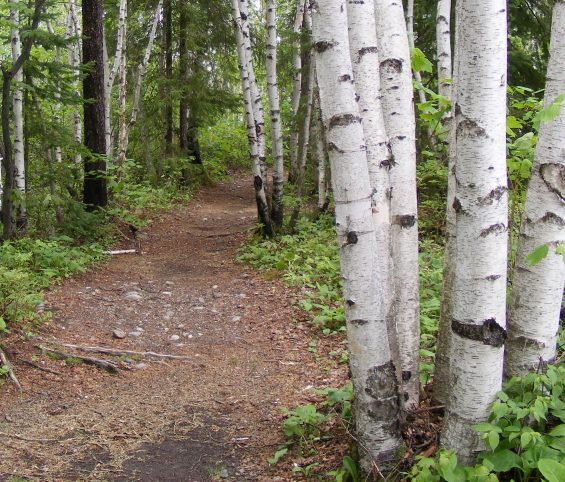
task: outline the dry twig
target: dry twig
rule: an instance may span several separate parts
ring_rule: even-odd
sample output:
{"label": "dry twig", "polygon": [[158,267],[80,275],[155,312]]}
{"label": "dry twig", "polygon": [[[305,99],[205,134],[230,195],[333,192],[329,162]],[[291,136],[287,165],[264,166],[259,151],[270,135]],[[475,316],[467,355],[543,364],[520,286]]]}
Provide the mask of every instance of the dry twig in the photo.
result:
{"label": "dry twig", "polygon": [[0,360],[2,364],[2,365],[7,371],[8,375],[13,382],[19,390],[20,392],[24,390],[23,389],[13,370],[11,365],[2,349],[0,347]]}

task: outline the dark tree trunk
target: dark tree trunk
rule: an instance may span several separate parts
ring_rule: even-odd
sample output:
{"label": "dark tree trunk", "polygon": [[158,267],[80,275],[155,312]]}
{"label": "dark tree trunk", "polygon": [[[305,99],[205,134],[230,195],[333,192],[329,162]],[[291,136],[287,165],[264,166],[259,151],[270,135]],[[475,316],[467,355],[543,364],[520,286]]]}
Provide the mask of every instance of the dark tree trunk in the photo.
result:
{"label": "dark tree trunk", "polygon": [[186,155],[188,132],[188,99],[187,82],[189,74],[187,51],[187,6],[183,1],[179,7],[179,59],[181,83],[181,88],[179,108],[179,147],[182,155]]}
{"label": "dark tree trunk", "polygon": [[83,16],[83,61],[85,65],[91,64],[90,68],[83,81],[83,95],[87,101],[84,105],[84,141],[89,153],[84,159],[84,171],[85,169],[83,201],[89,208],[106,206],[108,199],[106,183],[106,161],[104,157],[106,152],[105,127],[105,115],[103,37],[103,9],[102,0],[83,0],[82,12]]}
{"label": "dark tree trunk", "polygon": [[167,153],[171,153],[172,149],[173,135],[173,115],[172,100],[170,94],[172,79],[172,0],[165,0],[163,5],[164,15],[164,39],[165,61],[165,76],[167,80],[167,93],[165,101],[165,126],[166,130],[165,135],[165,148]]}

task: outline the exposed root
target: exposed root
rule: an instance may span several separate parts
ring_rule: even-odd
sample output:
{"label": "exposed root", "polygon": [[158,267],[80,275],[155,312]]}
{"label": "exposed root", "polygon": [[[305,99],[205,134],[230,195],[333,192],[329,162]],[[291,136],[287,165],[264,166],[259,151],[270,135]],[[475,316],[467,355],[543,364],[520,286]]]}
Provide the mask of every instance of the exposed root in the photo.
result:
{"label": "exposed root", "polygon": [[65,360],[70,359],[77,359],[86,364],[91,365],[109,372],[115,374],[119,373],[119,366],[115,362],[89,357],[82,356],[74,354],[62,352],[57,350],[40,345],[34,345],[43,352],[52,354],[59,359]]}
{"label": "exposed root", "polygon": [[0,360],[2,364],[2,367],[6,369],[9,377],[13,382],[16,386],[20,392],[24,390],[23,389],[20,383],[15,374],[11,365],[2,349],[0,347]]}

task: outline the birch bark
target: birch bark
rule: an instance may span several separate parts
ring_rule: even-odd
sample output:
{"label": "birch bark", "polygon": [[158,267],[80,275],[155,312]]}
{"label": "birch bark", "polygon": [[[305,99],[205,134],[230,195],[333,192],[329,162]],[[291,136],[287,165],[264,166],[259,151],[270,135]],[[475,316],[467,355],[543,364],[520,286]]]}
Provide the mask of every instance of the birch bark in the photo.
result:
{"label": "birch bark", "polygon": [[[505,375],[522,375],[539,367],[540,363],[550,363],[555,360],[557,336],[565,277],[565,265],[560,255],[554,251],[558,245],[565,242],[565,109],[562,108],[557,118],[540,126],[531,179],[529,183],[520,233],[517,261],[514,272],[512,293],[509,307],[508,336],[506,348]],[[558,96],[565,93],[565,0],[559,0],[554,4],[552,23],[550,51],[544,102],[546,107],[552,104]],[[529,265],[525,259],[532,251],[542,245],[548,245],[548,255],[539,264]]]}
{"label": "birch bark", "polygon": [[457,33],[456,48],[456,103],[454,108],[456,128],[456,175],[457,187],[454,208],[456,212],[456,263],[453,296],[451,366],[450,392],[442,434],[442,444],[455,452],[463,463],[471,462],[482,445],[473,425],[487,418],[490,406],[501,387],[506,318],[507,208],[506,153],[505,138],[506,112],[506,7],[504,0],[464,0],[456,4]]}
{"label": "birch bark", "polygon": [[320,101],[319,89],[316,85],[314,92],[314,103],[313,107],[316,118],[315,128],[316,126],[316,152],[318,172],[318,201],[317,206],[320,212],[324,212],[327,208],[329,203],[328,188],[327,190],[328,180],[326,170],[328,153],[327,152],[325,131],[323,125]]}
{"label": "birch bark", "polygon": [[[76,10],[75,0],[69,0],[69,6],[67,22],[67,38],[76,37],[76,39],[70,46],[68,52],[68,60],[69,64],[77,74],[77,78],[80,66],[82,62],[81,47],[80,41],[81,37],[81,33],[80,22]],[[73,122],[74,138],[77,150],[73,160],[79,165],[82,161],[82,157],[78,148],[82,143],[82,119],[78,109],[73,111]],[[78,99],[81,95],[77,79],[74,84],[74,92]]]}
{"label": "birch bark", "polygon": [[146,74],[155,39],[163,4],[163,0],[159,0],[154,15],[149,35],[148,43],[144,52],[144,56],[137,69],[137,74],[134,87],[134,93],[131,116],[127,125],[123,141],[124,141],[119,150],[119,156],[125,159],[129,143],[129,133],[131,129],[136,123],[139,112],[139,107],[141,95],[141,87]]}
{"label": "birch bark", "polygon": [[416,178],[415,124],[410,54],[402,4],[394,0],[375,0],[375,12],[379,53],[382,106],[386,131],[391,145],[392,159],[390,164],[392,241],[394,289],[395,293],[395,322],[399,344],[402,376],[402,386],[401,399],[407,408],[417,406],[419,397],[419,318],[418,285],[418,244]]}
{"label": "birch bark", "polygon": [[242,20],[239,8],[240,0],[232,0],[232,14],[234,19],[240,75],[244,104],[248,138],[250,149],[250,155],[254,179],[254,187],[259,220],[263,226],[268,236],[273,236],[274,232],[271,224],[270,213],[264,186],[264,180],[260,162],[258,144],[256,122],[254,118],[253,101],[249,78],[248,62],[246,48],[246,43],[242,24]]}
{"label": "birch bark", "polygon": [[[12,103],[13,145],[12,149],[15,172],[14,180],[15,180],[14,186],[22,195],[21,201],[16,210],[16,223],[17,227],[21,228],[25,227],[26,210],[24,200],[26,189],[24,143],[23,91],[21,85],[23,82],[23,69],[21,66],[15,73],[13,77],[15,84],[12,97]],[[16,7],[10,10],[10,20],[13,24],[10,30],[10,37],[13,63],[22,55],[21,42],[19,32],[20,18],[19,11]],[[16,5],[19,0],[10,0],[11,4]]]}
{"label": "birch bark", "polygon": [[127,11],[127,0],[120,0],[118,18],[117,37],[116,48],[112,68],[109,68],[107,62],[107,53],[106,36],[104,32],[104,50],[106,58],[104,65],[107,75],[105,75],[105,115],[104,119],[105,123],[106,154],[110,155],[112,151],[113,141],[112,132],[111,109],[112,90],[123,57],[122,50],[124,48]]}
{"label": "birch bark", "polygon": [[[452,303],[453,282],[455,266],[456,215],[453,206],[455,198],[456,183],[455,176],[455,134],[453,124],[451,108],[443,117],[442,121],[446,134],[446,141],[448,156],[448,178],[446,224],[446,239],[445,243],[442,286],[442,295],[435,361],[433,392],[433,400],[439,404],[446,404],[449,390],[449,373],[451,333]],[[453,106],[455,103],[452,92],[452,81],[453,77],[451,61],[451,38],[450,34],[451,0],[438,0],[436,19],[436,34],[438,69],[438,86],[439,94],[450,100]]]}
{"label": "birch bark", "polygon": [[295,39],[293,43],[293,66],[294,72],[291,102],[294,124],[290,137],[289,148],[290,165],[289,176],[289,180],[294,181],[293,176],[296,174],[298,154],[298,143],[299,129],[297,121],[297,116],[300,104],[302,79],[302,74],[301,35],[305,9],[305,0],[298,0],[297,10],[296,12],[293,31]]}
{"label": "birch bark", "polygon": [[266,62],[268,95],[269,99],[272,145],[273,167],[272,220],[276,226],[282,226],[284,210],[283,205],[284,167],[282,127],[279,92],[277,80],[277,51],[276,0],[267,0],[267,57]]}
{"label": "birch bark", "polygon": [[372,194],[372,213],[376,239],[375,272],[376,282],[381,288],[379,292],[384,309],[392,355],[398,369],[400,365],[399,352],[393,313],[394,303],[394,293],[392,276],[392,268],[390,202],[390,183],[389,170],[391,163],[391,153],[385,128],[380,95],[380,82],[379,59],[374,0],[366,0],[362,4],[351,0],[346,3],[349,27],[349,41],[356,89],[367,150],[367,158]]}
{"label": "birch bark", "polygon": [[[117,160],[118,164],[124,163],[126,154],[124,147],[126,142],[125,138],[127,134],[126,119],[126,105],[127,83],[127,0],[124,0],[125,5],[124,6],[122,32],[123,39],[119,54],[118,75],[118,139]],[[120,23],[122,20],[120,16]]]}
{"label": "birch bark", "polygon": [[367,472],[372,469],[374,461],[380,462],[391,459],[401,443],[399,434],[398,415],[399,406],[395,369],[390,354],[384,310],[378,295],[379,287],[374,276],[376,244],[371,208],[371,190],[363,130],[356,99],[348,41],[347,14],[343,0],[328,0],[312,3],[313,29],[313,45],[317,69],[323,120],[326,129],[336,210],[336,226],[344,288],[350,365],[354,389],[354,411],[357,435],[363,450],[362,463]]}

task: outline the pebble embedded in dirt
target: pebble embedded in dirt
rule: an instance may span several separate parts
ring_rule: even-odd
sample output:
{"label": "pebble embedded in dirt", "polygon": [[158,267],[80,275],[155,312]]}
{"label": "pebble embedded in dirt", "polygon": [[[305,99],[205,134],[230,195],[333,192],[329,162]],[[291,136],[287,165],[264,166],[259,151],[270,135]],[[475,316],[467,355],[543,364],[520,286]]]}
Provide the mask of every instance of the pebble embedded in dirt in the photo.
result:
{"label": "pebble embedded in dirt", "polygon": [[129,301],[138,301],[142,300],[143,297],[139,292],[135,291],[130,291],[125,294],[124,298]]}
{"label": "pebble embedded in dirt", "polygon": [[142,332],[138,331],[133,331],[129,333],[129,336],[134,337],[138,337],[142,335]]}
{"label": "pebble embedded in dirt", "polygon": [[180,340],[180,336],[178,335],[171,335],[170,337],[170,341],[176,342],[176,341]]}
{"label": "pebble embedded in dirt", "polygon": [[231,320],[233,322],[237,322],[241,321],[241,316],[233,316]]}
{"label": "pebble embedded in dirt", "polygon": [[112,332],[112,336],[117,339],[122,339],[126,338],[127,335],[126,334],[123,330],[117,329],[116,329]]}

